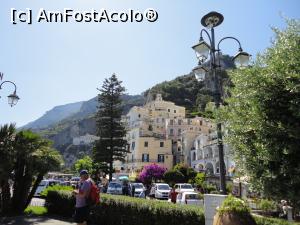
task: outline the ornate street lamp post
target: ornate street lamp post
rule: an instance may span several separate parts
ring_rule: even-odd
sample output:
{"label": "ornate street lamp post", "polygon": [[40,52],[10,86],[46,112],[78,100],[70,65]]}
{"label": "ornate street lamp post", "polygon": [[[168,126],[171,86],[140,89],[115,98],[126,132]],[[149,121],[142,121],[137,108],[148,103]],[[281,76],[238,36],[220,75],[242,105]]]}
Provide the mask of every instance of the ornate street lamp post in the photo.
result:
{"label": "ornate street lamp post", "polygon": [[[220,49],[219,47],[221,42],[227,39],[231,39],[236,41],[239,46],[238,52],[233,58],[235,64],[239,67],[247,67],[249,63],[250,58],[249,54],[243,51],[239,40],[233,37],[225,37],[220,40],[217,45],[217,50],[215,47],[215,39],[214,28],[222,23],[224,19],[223,15],[217,12],[210,12],[204,16],[201,20],[201,24],[208,29],[210,29],[210,34],[206,29],[202,29],[200,33],[200,38],[199,43],[191,47],[195,50],[198,61],[198,66],[193,69],[195,76],[198,81],[203,81],[207,73],[209,72],[212,74],[213,84],[213,92],[215,104],[217,110],[220,106],[221,102],[221,93],[219,83],[219,78],[217,72],[217,68],[221,68],[220,62],[217,62],[216,58],[220,59]],[[219,152],[220,178],[220,190],[221,194],[226,194],[226,175],[224,157],[223,143],[222,136],[222,128],[221,123],[217,122],[217,140]],[[206,43],[203,38],[203,32],[207,35],[209,42],[210,43]],[[209,69],[203,63],[209,59],[210,63]]]}
{"label": "ornate street lamp post", "polygon": [[[3,81],[4,82],[0,83],[0,89],[1,91],[2,87],[5,83],[9,83],[14,85],[14,92],[8,96],[7,95],[8,99],[8,104],[12,107],[17,104],[18,100],[20,99],[17,95],[16,93],[17,89],[17,88],[14,82],[10,81]],[[1,82],[3,78],[3,73],[0,73],[0,82]],[[0,97],[1,99],[1,95]]]}

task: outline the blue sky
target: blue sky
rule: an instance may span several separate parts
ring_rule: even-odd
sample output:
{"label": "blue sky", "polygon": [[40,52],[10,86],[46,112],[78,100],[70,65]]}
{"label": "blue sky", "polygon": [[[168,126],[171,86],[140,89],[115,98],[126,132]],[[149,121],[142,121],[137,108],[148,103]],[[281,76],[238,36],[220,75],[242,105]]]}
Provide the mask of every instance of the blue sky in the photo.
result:
{"label": "blue sky", "polygon": [[[97,95],[96,87],[100,87],[104,78],[115,72],[123,82],[129,94],[138,94],[160,82],[173,79],[177,76],[189,73],[196,64],[195,55],[191,48],[198,40],[201,27],[200,20],[202,16],[211,11],[217,11],[223,14],[225,18],[223,24],[216,29],[216,39],[226,36],[236,36],[241,42],[244,50],[255,56],[269,46],[273,34],[270,28],[272,26],[283,28],[285,24],[281,14],[289,18],[299,18],[300,0],[277,0],[269,1],[253,0],[249,1],[233,0],[188,0],[71,0],[1,0],[0,5],[0,71],[4,73],[4,78],[15,82],[18,87],[18,94],[22,100],[13,108],[8,106],[6,96],[12,92],[12,86],[6,85],[0,92],[0,124],[15,122],[20,126],[36,119],[55,106],[78,101],[87,100]],[[159,19],[154,23],[143,22],[139,23],[64,23],[60,24],[48,23],[28,25],[24,24],[13,25],[10,21],[10,8],[21,10],[31,8],[35,13],[41,8],[48,10],[61,10],[65,8],[84,10],[105,8],[109,10],[122,10],[133,9],[143,11],[148,8],[153,8],[158,11]],[[221,46],[224,53],[233,55],[237,50],[235,42],[227,41]]]}

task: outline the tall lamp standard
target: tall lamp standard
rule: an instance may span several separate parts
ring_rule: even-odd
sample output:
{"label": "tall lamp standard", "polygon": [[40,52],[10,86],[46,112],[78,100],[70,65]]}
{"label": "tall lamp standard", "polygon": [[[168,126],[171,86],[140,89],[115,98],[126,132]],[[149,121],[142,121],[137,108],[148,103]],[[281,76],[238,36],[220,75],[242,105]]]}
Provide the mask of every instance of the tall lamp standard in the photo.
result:
{"label": "tall lamp standard", "polygon": [[[17,88],[14,82],[10,81],[3,81],[4,82],[0,83],[0,89],[1,91],[2,87],[5,83],[9,83],[14,85],[14,92],[8,96],[7,95],[8,99],[8,104],[12,107],[17,104],[18,100],[20,99],[17,95],[16,93],[17,89]],[[3,73],[0,73],[0,82],[1,82],[3,78]],[[0,97],[1,99],[1,95]]]}
{"label": "tall lamp standard", "polygon": [[[222,23],[224,19],[223,15],[217,12],[210,12],[204,16],[201,20],[201,24],[208,29],[210,29],[210,34],[206,29],[202,29],[200,33],[200,38],[199,43],[192,47],[196,53],[198,60],[198,66],[193,69],[195,76],[198,81],[203,81],[207,73],[209,72],[212,74],[213,84],[213,92],[215,105],[217,109],[220,107],[221,101],[221,95],[219,79],[217,72],[217,69],[221,67],[220,62],[220,52],[221,52],[219,47],[222,41],[229,39],[235,40],[239,46],[238,52],[233,58],[233,60],[238,67],[247,67],[249,63],[251,55],[243,51],[239,40],[234,37],[225,37],[220,40],[217,44],[217,48],[215,48],[215,37],[214,28]],[[224,157],[224,153],[222,135],[222,126],[219,121],[217,124],[217,139],[219,154],[220,181],[220,190],[221,194],[226,194],[226,175]],[[209,44],[203,40],[203,33],[206,34],[209,41]],[[209,69],[203,64],[206,60],[210,61]],[[216,56],[218,56],[218,61],[217,63]]]}

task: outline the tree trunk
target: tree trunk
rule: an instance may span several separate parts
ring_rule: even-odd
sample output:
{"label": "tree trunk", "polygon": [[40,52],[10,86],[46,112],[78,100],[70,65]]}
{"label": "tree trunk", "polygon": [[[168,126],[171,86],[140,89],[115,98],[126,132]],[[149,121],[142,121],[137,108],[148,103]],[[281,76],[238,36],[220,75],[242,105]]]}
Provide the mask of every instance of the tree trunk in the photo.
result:
{"label": "tree trunk", "polygon": [[30,193],[29,193],[25,206],[26,209],[27,207],[30,203],[36,191],[39,184],[42,180],[44,175],[44,173],[40,173],[37,177],[33,186]]}
{"label": "tree trunk", "polygon": [[112,175],[113,167],[113,162],[112,160],[109,164],[109,169],[110,167],[109,172],[109,180],[111,183],[112,179]]}
{"label": "tree trunk", "polygon": [[8,180],[4,180],[6,181],[2,181],[1,186],[1,200],[2,200],[1,204],[2,208],[1,213],[4,215],[8,215],[6,214],[10,213],[11,203],[11,199],[10,186]]}

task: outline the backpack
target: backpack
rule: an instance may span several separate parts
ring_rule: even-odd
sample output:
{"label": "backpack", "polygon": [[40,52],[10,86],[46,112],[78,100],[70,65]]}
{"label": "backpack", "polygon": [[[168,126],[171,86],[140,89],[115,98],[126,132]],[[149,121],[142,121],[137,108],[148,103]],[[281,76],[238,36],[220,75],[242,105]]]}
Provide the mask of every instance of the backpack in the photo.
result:
{"label": "backpack", "polygon": [[89,195],[87,199],[87,204],[91,206],[94,205],[98,204],[100,201],[100,191],[99,189],[93,181],[91,181],[91,187]]}

